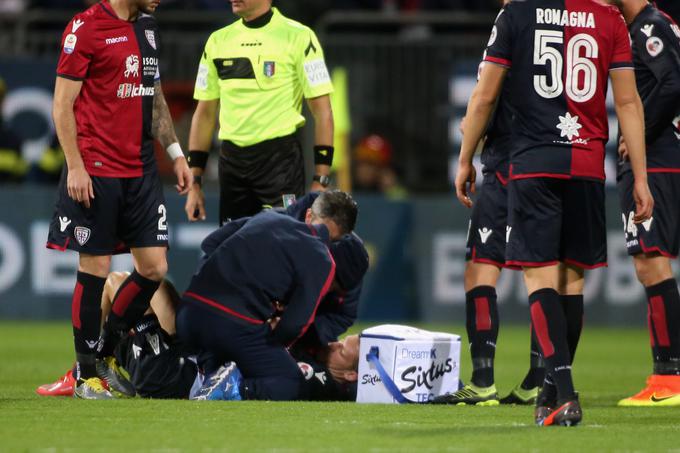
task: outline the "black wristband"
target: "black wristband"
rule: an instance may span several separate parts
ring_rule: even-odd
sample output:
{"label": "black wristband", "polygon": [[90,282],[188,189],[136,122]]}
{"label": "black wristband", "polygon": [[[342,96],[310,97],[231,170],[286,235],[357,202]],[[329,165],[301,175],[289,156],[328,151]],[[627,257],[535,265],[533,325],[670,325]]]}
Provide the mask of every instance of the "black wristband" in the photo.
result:
{"label": "black wristband", "polygon": [[334,148],[333,146],[319,145],[315,145],[314,148],[314,165],[326,165],[331,166],[333,160]]}
{"label": "black wristband", "polygon": [[188,153],[188,164],[191,169],[195,167],[203,169],[206,167],[209,155],[209,153],[205,151],[195,150],[190,150]]}

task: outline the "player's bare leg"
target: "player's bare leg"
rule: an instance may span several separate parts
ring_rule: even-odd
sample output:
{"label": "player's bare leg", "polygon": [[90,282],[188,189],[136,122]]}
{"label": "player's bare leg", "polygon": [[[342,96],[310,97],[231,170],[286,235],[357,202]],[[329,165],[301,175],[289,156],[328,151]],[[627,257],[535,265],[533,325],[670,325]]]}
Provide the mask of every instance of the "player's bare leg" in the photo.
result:
{"label": "player's bare leg", "polygon": [[648,324],[654,365],[653,374],[647,379],[647,386],[635,395],[622,400],[618,404],[622,406],[680,406],[680,298],[678,291],[677,282],[673,275],[670,258],[655,253],[634,255],[634,262],[638,279],[645,288],[648,301]]}

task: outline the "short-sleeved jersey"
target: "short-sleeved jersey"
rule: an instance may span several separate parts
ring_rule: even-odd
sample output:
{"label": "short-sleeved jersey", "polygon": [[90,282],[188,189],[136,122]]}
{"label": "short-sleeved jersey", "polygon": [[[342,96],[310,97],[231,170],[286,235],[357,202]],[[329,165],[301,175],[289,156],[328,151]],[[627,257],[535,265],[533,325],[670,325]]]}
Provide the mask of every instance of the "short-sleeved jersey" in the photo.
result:
{"label": "short-sleeved jersey", "polygon": [[605,104],[609,70],[633,69],[630,43],[624,19],[616,8],[591,0],[512,0],[498,16],[489,41],[485,61],[511,67],[513,76],[509,79],[510,99],[516,113],[513,125],[513,143],[510,172],[511,179],[534,177],[577,178],[601,180],[605,179],[604,166],[605,144],[608,138],[608,119]]}
{"label": "short-sleeved jersey", "polygon": [[280,14],[276,8],[272,8],[272,17],[265,25],[252,28],[241,20],[215,32],[209,37],[199,65],[194,94],[196,100],[220,100],[220,124],[219,139],[231,141],[239,146],[248,146],[267,140],[291,134],[306,121],[301,114],[302,98],[315,98],[333,92],[331,79],[326,66],[322,49],[317,38],[311,29]]}
{"label": "short-sleeved jersey", "polygon": [[128,22],[118,18],[106,0],[73,17],[63,34],[61,51],[57,71],[58,76],[83,82],[80,93],[74,105],[77,128],[77,143],[88,173],[93,176],[125,178],[138,177],[155,168],[152,128],[154,85],[159,78],[158,59],[159,38],[156,21],[152,16],[141,14],[135,22]]}
{"label": "short-sleeved jersey", "polygon": [[[644,106],[647,153],[647,166],[650,172],[680,171],[680,29],[672,19],[651,5],[643,9],[629,26],[629,30],[632,42],[637,88]],[[630,163],[627,161],[619,167],[621,173],[630,169]]]}

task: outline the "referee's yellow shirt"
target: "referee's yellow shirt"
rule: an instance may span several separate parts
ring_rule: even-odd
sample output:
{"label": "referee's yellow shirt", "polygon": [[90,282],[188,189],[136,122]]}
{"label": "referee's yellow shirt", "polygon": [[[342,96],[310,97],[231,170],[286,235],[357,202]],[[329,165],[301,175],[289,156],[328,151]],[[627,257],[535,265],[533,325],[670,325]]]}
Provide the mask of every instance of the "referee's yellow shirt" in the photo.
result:
{"label": "referee's yellow shirt", "polygon": [[309,28],[282,15],[277,9],[273,7],[273,15],[269,23],[259,28],[248,28],[239,20],[215,32],[209,37],[199,65],[194,94],[196,100],[220,100],[219,139],[232,141],[239,146],[248,146],[267,140],[291,134],[306,121],[301,114],[302,98],[313,98],[332,93],[333,87],[325,62],[322,49],[314,32]]}

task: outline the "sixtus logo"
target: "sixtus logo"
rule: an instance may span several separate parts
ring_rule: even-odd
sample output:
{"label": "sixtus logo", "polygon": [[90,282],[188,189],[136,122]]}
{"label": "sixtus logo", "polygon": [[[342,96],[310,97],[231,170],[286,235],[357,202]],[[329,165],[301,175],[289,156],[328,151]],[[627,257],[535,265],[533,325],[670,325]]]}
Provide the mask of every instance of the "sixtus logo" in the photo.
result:
{"label": "sixtus logo", "polygon": [[420,366],[412,366],[405,369],[401,376],[401,380],[410,384],[405,387],[400,389],[401,393],[407,393],[411,391],[415,388],[424,386],[432,390],[435,381],[454,369],[454,363],[452,358],[448,358],[445,362],[438,363],[432,362],[428,369],[424,369]]}
{"label": "sixtus logo", "polygon": [[361,384],[366,385],[366,384],[375,385],[380,382],[382,382],[381,378],[377,375],[368,374],[364,374],[362,377]]}

